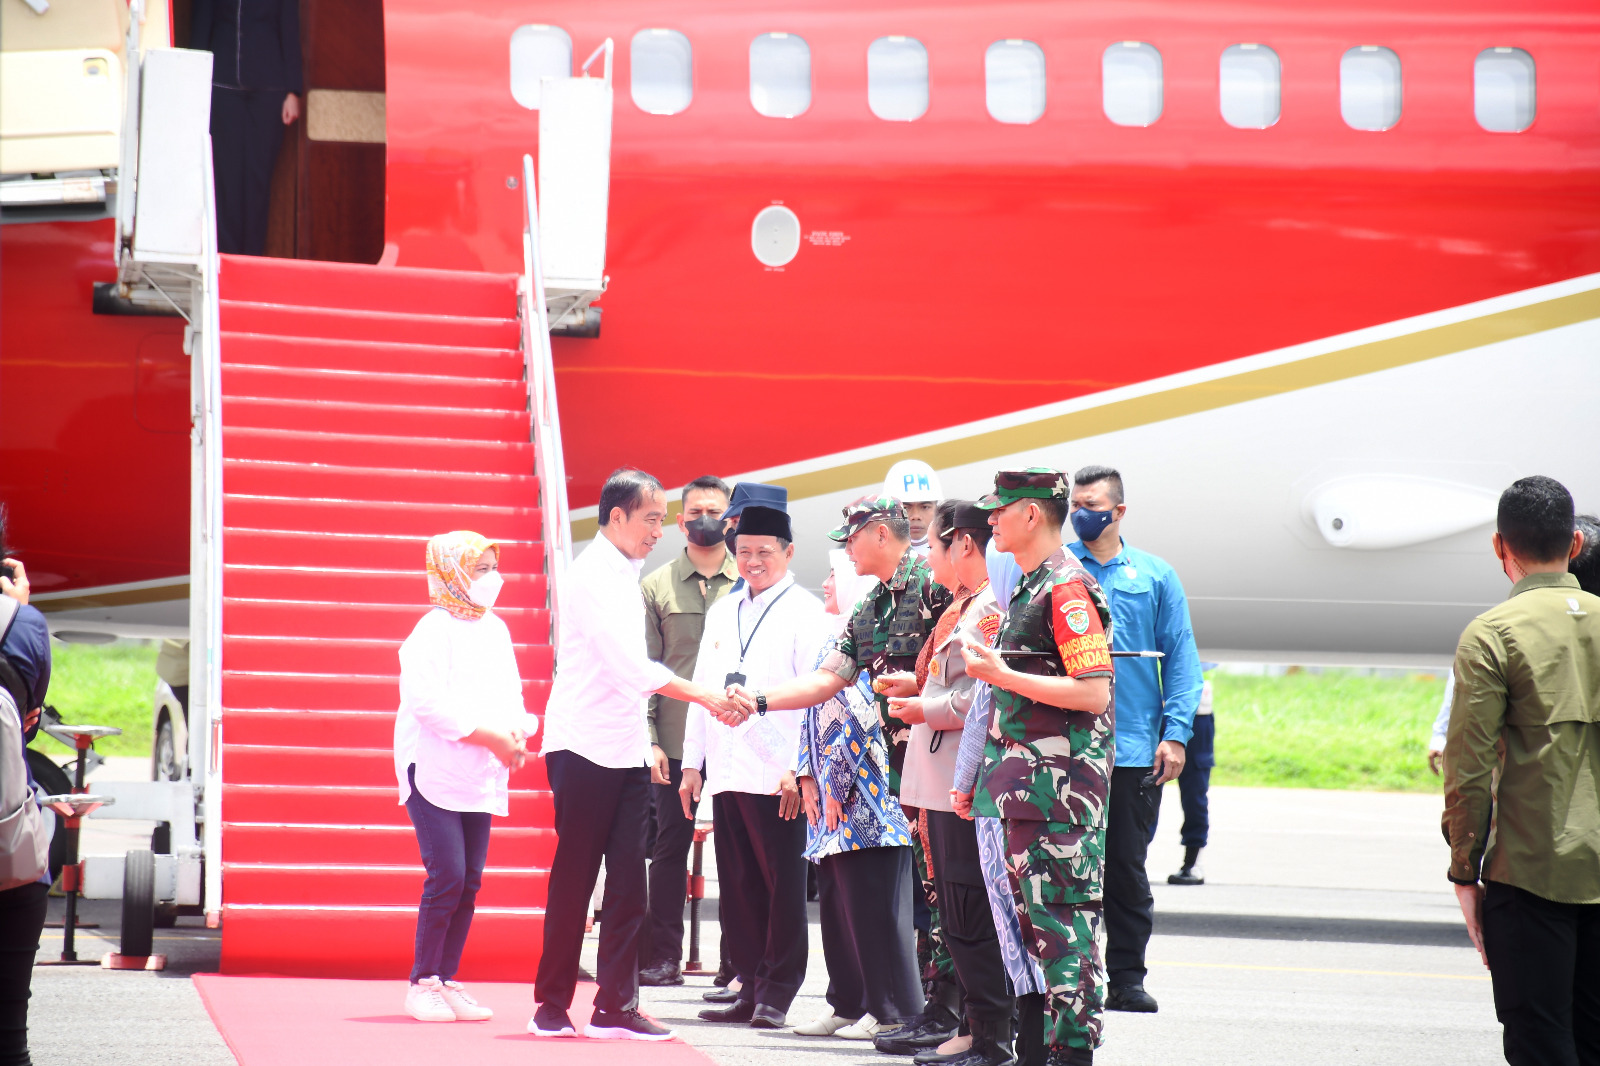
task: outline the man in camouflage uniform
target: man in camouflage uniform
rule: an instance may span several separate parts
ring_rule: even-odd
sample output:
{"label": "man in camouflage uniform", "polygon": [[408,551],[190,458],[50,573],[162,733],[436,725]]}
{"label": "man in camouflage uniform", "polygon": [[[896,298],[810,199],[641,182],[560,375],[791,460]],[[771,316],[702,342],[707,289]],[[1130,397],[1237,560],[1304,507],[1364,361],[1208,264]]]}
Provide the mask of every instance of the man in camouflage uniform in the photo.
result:
{"label": "man in camouflage uniform", "polygon": [[1110,610],[1098,585],[1062,548],[1061,527],[1070,503],[1071,479],[1061,471],[1033,468],[998,473],[995,492],[978,503],[990,511],[998,550],[1012,553],[1023,572],[994,648],[966,648],[967,673],[992,684],[994,705],[983,769],[971,807],[975,814],[1003,819],[1007,867],[1023,936],[1031,941],[1050,985],[1049,1066],[1085,1066],[1100,1040],[1105,981],[1102,882],[1113,729]]}
{"label": "man in camouflage uniform", "polygon": [[[881,584],[855,608],[837,649],[825,658],[816,672],[759,694],[745,695],[752,708],[757,695],[768,710],[803,708],[826,702],[865,670],[874,681],[886,673],[913,672],[921,647],[952,596],[934,581],[927,563],[910,548],[909,525],[900,502],[890,497],[866,497],[844,508],[844,522],[828,535],[844,545],[859,574],[877,576]],[[960,1000],[952,961],[940,938],[931,935],[923,963],[929,998],[921,1016],[898,1029],[886,1030],[875,1042],[889,1045],[880,1049],[907,1054],[944,1042],[958,1027]],[[876,700],[890,750],[890,787],[897,795],[910,727],[888,715],[887,695],[878,692]],[[929,885],[923,833],[913,832],[913,854],[919,876]],[[929,898],[933,930],[938,928],[935,899]]]}

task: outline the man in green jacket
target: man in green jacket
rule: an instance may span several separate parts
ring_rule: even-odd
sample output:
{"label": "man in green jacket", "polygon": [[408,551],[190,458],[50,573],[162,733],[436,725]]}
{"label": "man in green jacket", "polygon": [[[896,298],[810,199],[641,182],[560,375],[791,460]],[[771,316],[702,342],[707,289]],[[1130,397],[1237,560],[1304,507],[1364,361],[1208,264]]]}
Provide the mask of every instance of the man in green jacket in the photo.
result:
{"label": "man in green jacket", "polygon": [[1600,598],[1583,591],[1566,566],[1582,547],[1570,494],[1555,480],[1537,475],[1517,481],[1500,497],[1493,549],[1513,587],[1509,599],[1474,619],[1460,639],[1454,663],[1455,695],[1444,753],[1446,802],[1442,825],[1451,849],[1450,871],[1471,938],[1491,972],[1497,1015],[1504,1028],[1504,1054],[1511,1065],[1600,1063]]}

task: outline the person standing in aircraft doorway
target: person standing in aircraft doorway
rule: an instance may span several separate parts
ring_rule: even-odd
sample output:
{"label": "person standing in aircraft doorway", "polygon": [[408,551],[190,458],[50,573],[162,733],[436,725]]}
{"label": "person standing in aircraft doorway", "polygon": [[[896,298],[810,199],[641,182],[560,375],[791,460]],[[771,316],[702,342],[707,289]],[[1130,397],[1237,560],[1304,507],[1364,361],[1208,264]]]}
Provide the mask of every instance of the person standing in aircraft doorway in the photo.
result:
{"label": "person standing in aircraft doorway", "polygon": [[222,253],[261,255],[265,248],[272,173],[286,131],[300,116],[303,79],[298,0],[194,0],[189,47],[214,53],[210,123],[215,179],[218,247]]}

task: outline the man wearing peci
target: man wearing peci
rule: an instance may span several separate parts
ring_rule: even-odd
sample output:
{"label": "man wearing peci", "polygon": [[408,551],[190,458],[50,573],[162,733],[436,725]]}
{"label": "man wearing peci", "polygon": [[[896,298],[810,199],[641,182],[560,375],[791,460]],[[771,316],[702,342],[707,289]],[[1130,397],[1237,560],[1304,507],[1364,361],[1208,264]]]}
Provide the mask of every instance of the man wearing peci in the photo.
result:
{"label": "man wearing peci", "polygon": [[[738,575],[734,561],[723,540],[723,516],[729,505],[728,485],[709,474],[690,481],[683,490],[677,525],[689,541],[683,553],[645,578],[641,584],[646,610],[646,647],[648,657],[669,667],[679,678],[692,679],[708,609],[725,594]],[[690,712],[686,701],[655,693],[649,697],[648,719],[656,781],[666,776],[667,784],[651,784],[654,839],[649,868],[649,916],[640,936],[640,984],[652,986],[682,985],[683,911],[687,893],[688,858],[694,835],[694,811],[684,812],[679,796],[685,723]]]}
{"label": "man wearing peci", "polygon": [[1496,1013],[1503,1026],[1504,1057],[1513,1066],[1589,1066],[1600,1061],[1600,802],[1600,598],[1583,590],[1567,565],[1584,548],[1569,492],[1551,477],[1533,476],[1516,481],[1500,497],[1492,548],[1511,586],[1509,599],[1476,617],[1461,635],[1454,661],[1455,693],[1444,751],[1445,808],[1441,824],[1451,852],[1449,871],[1472,940],[1490,971]]}
{"label": "man wearing peci", "polygon": [[[805,976],[807,956],[805,828],[795,771],[803,711],[761,708],[732,725],[713,720],[702,708],[692,708],[687,721],[680,792],[686,816],[701,795],[703,766],[711,789],[724,944],[740,983],[737,1001],[700,1011],[701,1020],[748,1023],[755,1028],[780,1029]],[[797,584],[788,569],[794,553],[788,514],[778,509],[751,505],[744,510],[736,537],[738,570],[747,582],[741,592],[727,596],[708,611],[695,674],[696,682],[708,688],[735,685],[766,687],[813,671],[825,614],[820,600]]]}
{"label": "man wearing peci", "polygon": [[1161,786],[1182,773],[1204,683],[1183,589],[1175,571],[1160,558],[1125,544],[1119,530],[1127,510],[1121,474],[1105,466],[1081,468],[1074,477],[1070,520],[1078,539],[1067,547],[1080,566],[1096,580],[1109,600],[1119,649],[1160,651],[1162,659],[1123,658],[1116,667],[1115,753],[1106,837],[1104,897],[1109,1010],[1156,1012],[1158,1002],[1144,989],[1146,948],[1152,931],[1154,903],[1146,870],[1147,851],[1159,806]]}
{"label": "man wearing peci", "polygon": [[587,908],[603,860],[607,869],[593,1014],[584,1032],[591,1038],[666,1040],[673,1034],[641,1014],[638,1009],[638,938],[647,910],[642,826],[649,813],[649,784],[666,782],[654,765],[646,718],[646,698],[652,691],[727,712],[730,706],[723,693],[682,679],[646,654],[645,611],[637,572],[660,537],[668,506],[659,481],[642,471],[624,468],[612,473],[601,490],[598,513],[602,524],[596,537],[559,580],[560,627],[555,681],[547,703],[543,755],[553,795],[557,845],[549,876],[542,951],[535,982],[536,1012],[527,1029],[540,1036],[575,1036],[568,1012],[574,995]]}

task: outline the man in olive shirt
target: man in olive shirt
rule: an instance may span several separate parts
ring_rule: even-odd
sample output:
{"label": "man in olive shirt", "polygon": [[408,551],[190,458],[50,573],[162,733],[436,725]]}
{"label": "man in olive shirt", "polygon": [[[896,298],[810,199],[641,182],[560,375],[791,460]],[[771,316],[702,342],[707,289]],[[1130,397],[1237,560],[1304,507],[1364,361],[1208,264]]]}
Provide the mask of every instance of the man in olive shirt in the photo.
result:
{"label": "man in olive shirt", "polygon": [[1600,598],[1585,592],[1566,567],[1582,546],[1571,495],[1555,480],[1537,475],[1517,481],[1500,497],[1494,551],[1512,585],[1511,598],[1474,619],[1460,639],[1454,663],[1455,695],[1444,753],[1446,800],[1442,826],[1451,849],[1450,871],[1471,938],[1489,968],[1506,1057],[1511,1066],[1600,1064],[1600,669]]}
{"label": "man in olive shirt", "polygon": [[[692,680],[707,609],[722,597],[739,574],[723,540],[723,515],[729,505],[729,487],[717,477],[703,476],[688,483],[682,493],[682,509],[676,523],[690,541],[683,554],[643,579],[641,586],[646,609],[646,638],[649,657],[666,665],[679,677]],[[648,699],[648,722],[654,760],[652,798],[655,840],[649,872],[649,916],[640,939],[641,985],[682,985],[683,909],[687,893],[687,862],[694,831],[694,819],[685,816],[678,794],[687,703],[656,694]]]}

